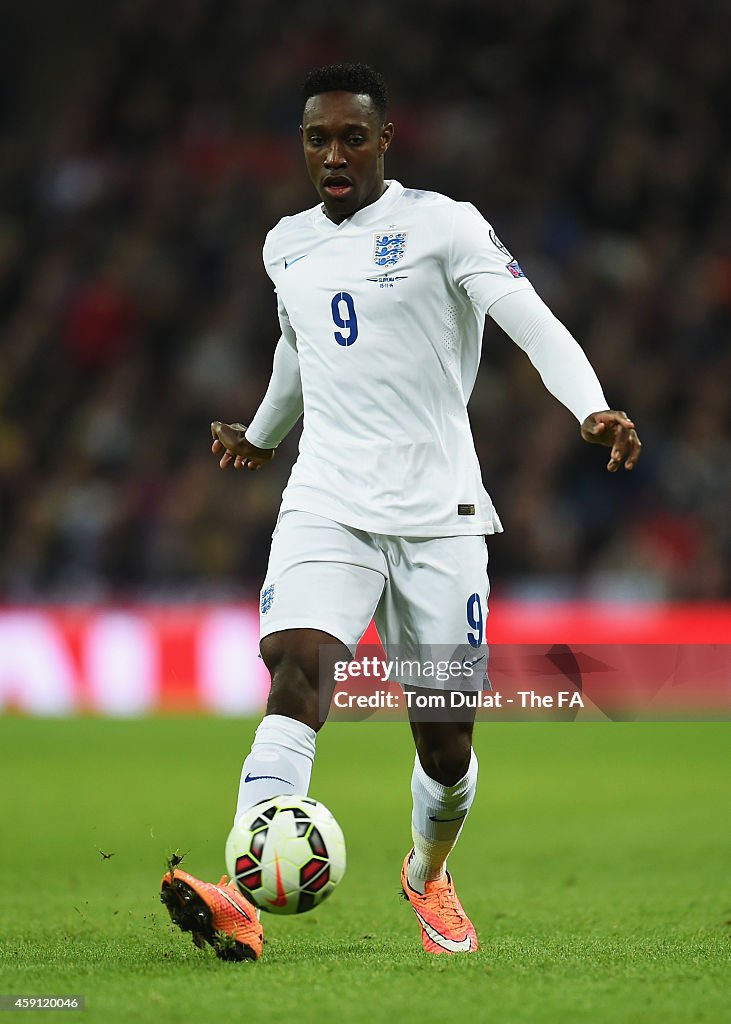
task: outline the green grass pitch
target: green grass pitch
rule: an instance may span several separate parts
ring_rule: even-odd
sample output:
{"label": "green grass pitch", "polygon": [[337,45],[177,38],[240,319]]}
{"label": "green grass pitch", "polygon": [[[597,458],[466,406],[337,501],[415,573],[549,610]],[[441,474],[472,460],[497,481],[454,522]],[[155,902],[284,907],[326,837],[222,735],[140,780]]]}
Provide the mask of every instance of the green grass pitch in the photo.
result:
{"label": "green grass pitch", "polygon": [[411,741],[405,724],[335,723],[321,733],[312,793],[329,805],[344,827],[350,858],[345,880],[327,904],[297,919],[265,917],[267,943],[260,963],[224,964],[172,927],[156,895],[166,853],[187,850],[184,868],[217,881],[240,766],[255,724],[248,721],[178,718],[135,721],[69,720],[57,722],[0,718],[1,837],[0,994],[84,994],[88,1009],[77,1017],[93,1022],[343,1022],[484,1021],[527,1024],[723,1022],[731,1020],[731,874],[729,870],[729,760],[731,724],[482,724],[476,734],[481,776],[477,800],[451,865],[463,902],[476,924],[482,947],[474,956],[430,958],[421,951],[414,914],[398,896],[400,862],[409,845]]}

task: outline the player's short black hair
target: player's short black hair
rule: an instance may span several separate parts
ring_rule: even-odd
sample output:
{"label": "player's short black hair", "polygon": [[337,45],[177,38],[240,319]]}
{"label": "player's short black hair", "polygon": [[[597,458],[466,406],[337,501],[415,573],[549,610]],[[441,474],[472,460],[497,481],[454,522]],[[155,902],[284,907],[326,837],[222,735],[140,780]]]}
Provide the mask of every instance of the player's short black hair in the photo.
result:
{"label": "player's short black hair", "polygon": [[369,96],[381,121],[385,123],[388,103],[387,85],[381,74],[368,65],[361,63],[342,64],[338,63],[315,68],[308,73],[303,84],[302,93],[303,104],[313,97],[323,93],[340,91]]}

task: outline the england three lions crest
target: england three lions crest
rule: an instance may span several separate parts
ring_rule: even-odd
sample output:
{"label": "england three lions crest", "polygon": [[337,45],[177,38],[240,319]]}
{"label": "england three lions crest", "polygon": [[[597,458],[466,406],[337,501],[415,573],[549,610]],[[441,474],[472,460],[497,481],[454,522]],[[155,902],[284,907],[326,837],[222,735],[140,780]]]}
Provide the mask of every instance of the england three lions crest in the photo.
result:
{"label": "england three lions crest", "polygon": [[407,232],[385,232],[375,234],[373,259],[375,264],[380,267],[391,267],[398,263],[404,255],[407,241]]}

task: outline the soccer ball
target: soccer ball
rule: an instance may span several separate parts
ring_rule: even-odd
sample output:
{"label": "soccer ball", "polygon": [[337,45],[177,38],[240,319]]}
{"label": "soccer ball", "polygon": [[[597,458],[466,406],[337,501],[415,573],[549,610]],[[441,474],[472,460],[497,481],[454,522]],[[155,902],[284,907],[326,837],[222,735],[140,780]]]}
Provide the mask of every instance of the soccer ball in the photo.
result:
{"label": "soccer ball", "polygon": [[228,873],[243,895],[261,910],[279,914],[293,914],[308,911],[323,901],[342,879],[346,865],[345,843],[341,828],[329,810],[316,800],[305,796],[282,795],[255,805],[238,817],[227,840],[225,856]]}

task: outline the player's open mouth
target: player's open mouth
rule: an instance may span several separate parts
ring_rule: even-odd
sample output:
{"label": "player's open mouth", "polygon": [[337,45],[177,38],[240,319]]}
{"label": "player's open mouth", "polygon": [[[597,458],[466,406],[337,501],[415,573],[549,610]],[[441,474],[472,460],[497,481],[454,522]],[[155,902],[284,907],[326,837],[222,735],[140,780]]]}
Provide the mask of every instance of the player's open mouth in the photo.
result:
{"label": "player's open mouth", "polygon": [[348,194],[353,188],[352,183],[349,179],[342,177],[333,177],[325,180],[323,184],[323,188],[325,192],[334,197],[340,198]]}

